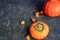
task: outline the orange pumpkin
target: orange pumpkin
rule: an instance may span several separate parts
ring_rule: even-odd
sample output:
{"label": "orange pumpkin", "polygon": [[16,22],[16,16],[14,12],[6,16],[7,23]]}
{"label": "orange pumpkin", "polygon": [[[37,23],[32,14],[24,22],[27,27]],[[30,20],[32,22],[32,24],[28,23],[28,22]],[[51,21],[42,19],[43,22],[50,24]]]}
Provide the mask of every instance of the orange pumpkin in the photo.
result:
{"label": "orange pumpkin", "polygon": [[29,32],[31,36],[32,37],[38,40],[43,39],[47,36],[49,32],[49,28],[47,24],[43,22],[36,22],[32,24],[29,29]]}
{"label": "orange pumpkin", "polygon": [[44,4],[43,9],[43,11],[46,15],[51,17],[55,17],[60,15],[60,1],[58,0],[49,0]]}

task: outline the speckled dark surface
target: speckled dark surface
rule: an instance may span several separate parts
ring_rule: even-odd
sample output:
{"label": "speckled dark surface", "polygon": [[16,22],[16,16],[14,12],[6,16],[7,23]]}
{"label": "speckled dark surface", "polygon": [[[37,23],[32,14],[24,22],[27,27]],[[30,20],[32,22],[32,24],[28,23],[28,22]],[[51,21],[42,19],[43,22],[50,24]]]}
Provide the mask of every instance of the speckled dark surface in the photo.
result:
{"label": "speckled dark surface", "polygon": [[[41,6],[41,7],[38,7],[39,9],[43,9],[42,8],[42,4],[43,5],[46,0],[0,0],[0,40],[25,40],[25,37],[28,33],[28,31],[27,31],[29,27],[29,26],[32,22],[30,20],[31,17],[34,17],[33,13],[37,10],[36,8],[37,4],[39,6]],[[43,40],[60,40],[60,15],[59,17],[51,18],[44,15],[42,15],[38,18],[35,17],[37,21],[42,21],[48,24],[50,29],[49,35]],[[27,21],[26,22],[26,24],[24,26],[20,25],[20,21],[23,20]],[[34,40],[32,37],[31,40]]]}

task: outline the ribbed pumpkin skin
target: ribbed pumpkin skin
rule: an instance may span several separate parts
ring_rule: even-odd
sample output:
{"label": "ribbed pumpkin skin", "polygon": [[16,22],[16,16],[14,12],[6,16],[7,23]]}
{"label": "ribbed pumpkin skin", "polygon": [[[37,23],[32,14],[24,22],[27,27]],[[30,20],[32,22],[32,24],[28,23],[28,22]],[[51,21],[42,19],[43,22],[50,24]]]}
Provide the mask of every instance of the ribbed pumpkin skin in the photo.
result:
{"label": "ribbed pumpkin skin", "polygon": [[55,1],[57,0],[53,1],[49,0],[51,1],[47,1],[44,5],[43,7],[43,11],[47,16],[54,17],[59,16],[60,14],[60,1]]}
{"label": "ribbed pumpkin skin", "polygon": [[[36,22],[32,24],[29,29],[29,32],[32,38],[40,40],[40,39],[44,39],[48,34],[49,32],[49,28],[47,24],[43,22]],[[43,24],[44,28],[42,31],[38,31],[33,27],[37,24],[39,23]]]}

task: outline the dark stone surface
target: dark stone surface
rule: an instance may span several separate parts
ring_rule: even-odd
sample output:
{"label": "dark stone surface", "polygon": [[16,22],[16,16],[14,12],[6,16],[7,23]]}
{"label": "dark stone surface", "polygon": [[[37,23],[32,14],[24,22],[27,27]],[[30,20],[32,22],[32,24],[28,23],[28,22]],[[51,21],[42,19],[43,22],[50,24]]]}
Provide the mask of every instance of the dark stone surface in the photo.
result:
{"label": "dark stone surface", "polygon": [[[29,27],[29,26],[32,22],[30,20],[31,17],[34,17],[33,13],[36,12],[37,8],[36,10],[36,7],[40,8],[37,10],[41,10],[42,8],[42,6],[46,0],[0,0],[0,40],[25,40],[25,35],[29,34],[28,33],[27,31]],[[50,29],[50,31],[48,37],[47,37],[43,40],[60,40],[60,17],[51,18],[44,15],[42,15],[38,18],[35,19],[38,21],[42,21],[48,24]],[[22,26],[21,24],[20,26],[20,22],[21,20],[25,20],[26,21],[26,25]],[[34,40],[32,37],[31,40]]]}

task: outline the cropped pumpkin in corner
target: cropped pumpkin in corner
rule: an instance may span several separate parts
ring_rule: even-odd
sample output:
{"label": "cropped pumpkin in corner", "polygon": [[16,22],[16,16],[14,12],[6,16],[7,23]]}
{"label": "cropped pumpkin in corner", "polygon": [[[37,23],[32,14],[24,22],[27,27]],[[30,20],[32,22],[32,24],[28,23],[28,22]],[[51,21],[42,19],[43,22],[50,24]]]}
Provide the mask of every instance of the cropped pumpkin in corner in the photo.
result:
{"label": "cropped pumpkin in corner", "polygon": [[30,32],[31,37],[37,40],[41,40],[45,38],[48,34],[49,32],[49,28],[47,24],[43,22],[36,22],[32,24],[29,29],[29,34]]}
{"label": "cropped pumpkin in corner", "polygon": [[48,16],[53,17],[60,16],[60,0],[47,0],[47,2],[45,2],[43,8],[43,12]]}

